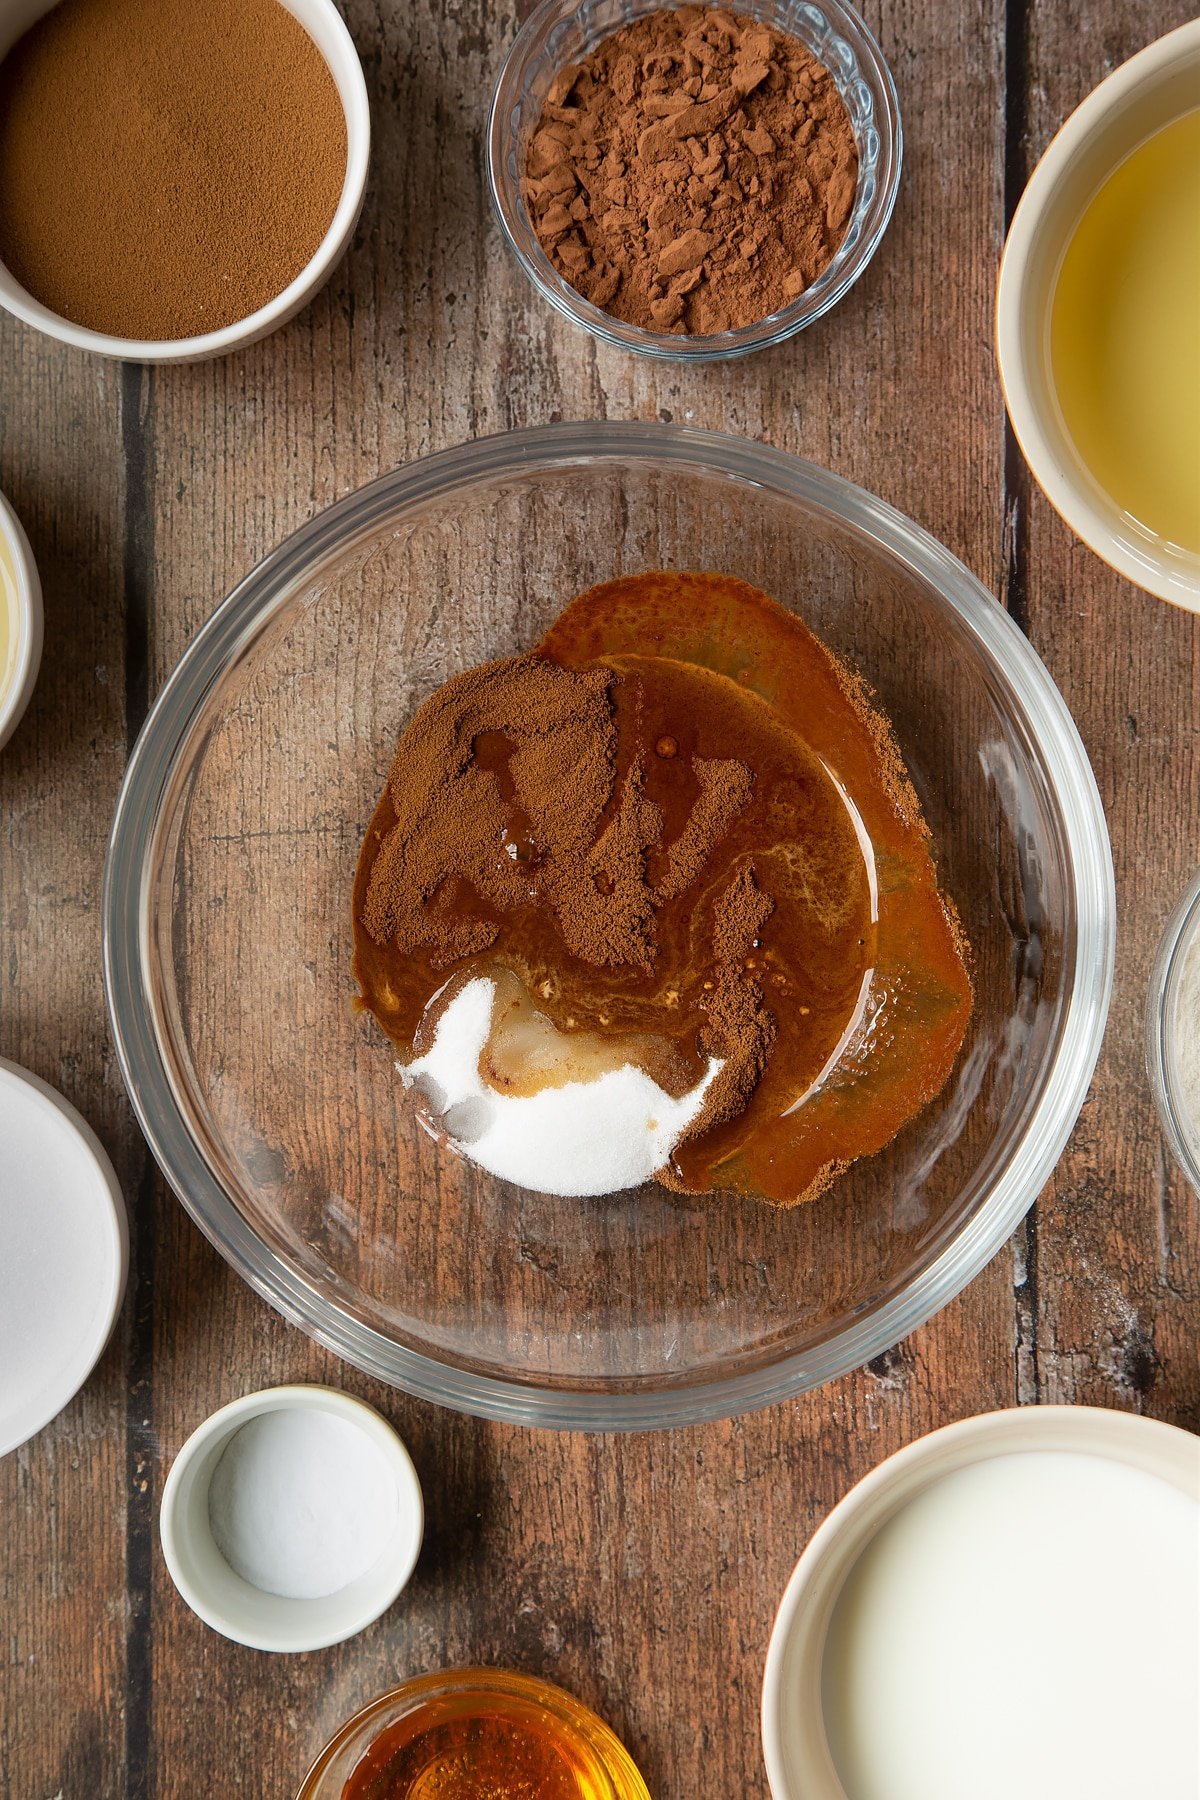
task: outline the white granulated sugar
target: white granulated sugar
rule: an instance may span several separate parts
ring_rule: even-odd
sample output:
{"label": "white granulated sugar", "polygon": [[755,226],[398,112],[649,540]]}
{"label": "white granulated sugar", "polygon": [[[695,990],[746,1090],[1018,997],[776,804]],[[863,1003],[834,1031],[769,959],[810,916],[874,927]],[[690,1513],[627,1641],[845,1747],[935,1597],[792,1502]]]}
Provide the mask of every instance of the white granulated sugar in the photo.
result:
{"label": "white granulated sugar", "polygon": [[708,1088],[723,1064],[712,1058],[701,1081],[679,1099],[669,1095],[641,1069],[629,1064],[591,1080],[547,1087],[529,1097],[501,1094],[483,1082],[478,1066],[490,1030],[495,986],[484,976],[467,982],[441,1014],[430,1050],[399,1070],[405,1084],[421,1091],[449,1139],[466,1157],[499,1178],[539,1192],[574,1197],[596,1196],[640,1185],[666,1164],[676,1144],[699,1113]]}
{"label": "white granulated sugar", "polygon": [[315,1407],[270,1411],[248,1421],[230,1439],[213,1474],[209,1491],[209,1521],[216,1546],[236,1573],[262,1591],[290,1598],[314,1599],[338,1592],[373,1567],[396,1528],[398,1505],[394,1477],[369,1437],[353,1423]]}

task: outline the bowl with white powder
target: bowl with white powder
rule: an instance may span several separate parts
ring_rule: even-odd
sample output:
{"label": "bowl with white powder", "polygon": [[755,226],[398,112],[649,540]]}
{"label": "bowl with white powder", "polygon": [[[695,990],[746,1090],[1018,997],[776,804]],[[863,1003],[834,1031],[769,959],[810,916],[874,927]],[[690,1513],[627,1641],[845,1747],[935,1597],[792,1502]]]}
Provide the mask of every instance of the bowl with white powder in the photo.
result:
{"label": "bowl with white powder", "polygon": [[322,1648],[353,1636],[385,1612],[408,1582],[420,1551],[424,1508],[418,1477],[401,1439],[373,1408],[339,1390],[297,1384],[243,1396],[208,1417],[181,1448],[165,1484],[160,1516],[161,1541],[168,1569],[183,1599],[213,1630],[255,1649],[298,1652]]}
{"label": "bowl with white powder", "polygon": [[1198,869],[1167,923],[1151,973],[1147,1014],[1147,1058],[1150,1081],[1165,1133],[1176,1160],[1194,1190],[1200,1194],[1200,873]]}

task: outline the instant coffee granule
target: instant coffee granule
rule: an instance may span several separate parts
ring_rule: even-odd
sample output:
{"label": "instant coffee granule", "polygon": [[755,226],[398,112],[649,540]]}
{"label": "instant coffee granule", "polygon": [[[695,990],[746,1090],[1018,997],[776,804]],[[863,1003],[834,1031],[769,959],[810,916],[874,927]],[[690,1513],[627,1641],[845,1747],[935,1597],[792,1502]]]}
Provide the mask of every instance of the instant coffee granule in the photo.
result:
{"label": "instant coffee granule", "polygon": [[21,38],[0,67],[0,258],[35,299],[76,324],[122,337],[161,340],[203,334],[238,322],[274,298],[306,267],[330,226],[344,183],[347,155],[346,116],[323,55],[279,0],[64,0]]}
{"label": "instant coffee granule", "polygon": [[797,299],[830,263],[845,235],[857,190],[858,154],[851,121],[831,75],[799,41],[747,17],[714,8],[686,6],[657,11],[617,31],[580,63],[557,74],[528,153],[523,190],[540,243],[560,273],[584,297],[622,321],[658,332],[713,334],[753,324]]}

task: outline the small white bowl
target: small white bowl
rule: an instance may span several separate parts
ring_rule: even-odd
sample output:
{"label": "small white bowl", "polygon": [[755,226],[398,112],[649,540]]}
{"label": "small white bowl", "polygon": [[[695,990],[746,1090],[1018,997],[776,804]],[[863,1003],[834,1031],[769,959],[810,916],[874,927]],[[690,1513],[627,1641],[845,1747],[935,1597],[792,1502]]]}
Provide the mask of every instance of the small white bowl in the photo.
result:
{"label": "small white bowl", "polygon": [[771,1636],[762,1691],[762,1735],[767,1772],[773,1800],[848,1800],[826,1737],[823,1685],[826,1644],[837,1601],[854,1567],[877,1534],[912,1500],[937,1482],[976,1463],[1026,1452],[1056,1451],[1096,1456],[1153,1476],[1200,1502],[1200,1442],[1186,1431],[1145,1417],[1095,1407],[1026,1406],[975,1417],[932,1432],[882,1462],[842,1499],[811,1538],[785,1590]]}
{"label": "small white bowl", "polygon": [[[178,1454],[165,1483],[160,1512],[160,1534],[164,1558],[175,1585],[191,1609],[216,1632],[250,1647],[275,1652],[306,1652],[341,1642],[368,1626],[391,1606],[412,1575],[422,1543],[424,1513],[419,1479],[404,1444],[390,1425],[371,1406],[336,1389],[315,1385],[295,1385],[263,1390],[240,1398],[215,1412],[188,1438]],[[340,1590],[318,1598],[289,1598],[259,1589],[234,1571],[214,1542],[209,1515],[209,1490],[215,1470],[232,1437],[249,1421],[274,1411],[307,1409],[327,1412],[363,1431],[396,1481],[396,1533],[371,1568]]]}
{"label": "small white bowl", "polygon": [[1049,353],[1049,320],[1062,257],[1089,201],[1119,164],[1147,138],[1200,104],[1200,20],[1194,20],[1150,44],[1104,80],[1066,121],[1036,168],[1015,213],[1002,260],[997,293],[997,348],[1000,373],[1013,429],[1035,479],[1071,530],[1115,569],[1146,591],[1188,610],[1200,610],[1200,559],[1139,531],[1089,472],[1071,441],[1056,398]]}
{"label": "small white bowl", "polygon": [[[304,28],[325,59],[340,96],[346,120],[347,162],[342,192],[331,224],[309,263],[282,292],[247,317],[221,329],[182,339],[144,340],[122,338],[76,325],[35,300],[0,261],[0,304],[24,322],[65,343],[102,356],[143,363],[191,363],[219,356],[260,341],[298,313],[329,277],[348,246],[361,211],[367,179],[370,145],[370,114],[364,74],[351,35],[332,0],[280,0]],[[0,0],[0,58],[4,57],[23,34],[56,4],[56,0]]]}
{"label": "small white bowl", "polygon": [[[0,614],[8,631],[0,639],[0,749],[9,740],[28,704],[39,672],[43,643],[43,607],[41,586],[29,541],[11,505],[0,493]],[[12,647],[7,657],[2,650],[6,636]]]}

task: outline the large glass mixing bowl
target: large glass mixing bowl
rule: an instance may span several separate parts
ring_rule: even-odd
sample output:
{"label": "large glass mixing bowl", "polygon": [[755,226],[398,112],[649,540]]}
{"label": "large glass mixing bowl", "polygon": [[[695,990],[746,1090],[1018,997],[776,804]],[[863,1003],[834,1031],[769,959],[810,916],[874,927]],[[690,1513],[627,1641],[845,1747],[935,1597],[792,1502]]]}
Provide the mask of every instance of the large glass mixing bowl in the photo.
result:
{"label": "large glass mixing bowl", "polygon": [[[291,537],[236,588],[193,643],[157,702],[132,757],[114,823],[105,887],[105,976],[118,1057],[145,1135],[175,1192],[223,1255],[274,1307],[362,1369],[439,1403],[518,1422],[602,1428],[668,1425],[765,1404],[850,1370],[904,1336],[957,1293],[994,1254],[1036,1196],[1067,1140],[1098,1054],[1111,982],[1114,912],[1110,850],[1096,785],[1067,708],[1024,637],[966,569],[917,527],[865,492],[803,461],[750,442],[656,424],[566,424],[476,442],[408,466],[335,505]],[[354,1009],[349,899],[358,851],[404,722],[432,689],[463,668],[531,646],[568,600],[593,582],[650,567],[723,570],[767,589],[867,676],[894,724],[975,956],[976,1006],[963,1051],[944,1093],[882,1153],[853,1167],[818,1203],[782,1212],[752,1198],[678,1198],[653,1185],[597,1200],[557,1199],[502,1184],[438,1147],[419,1127],[378,1028]]]}

